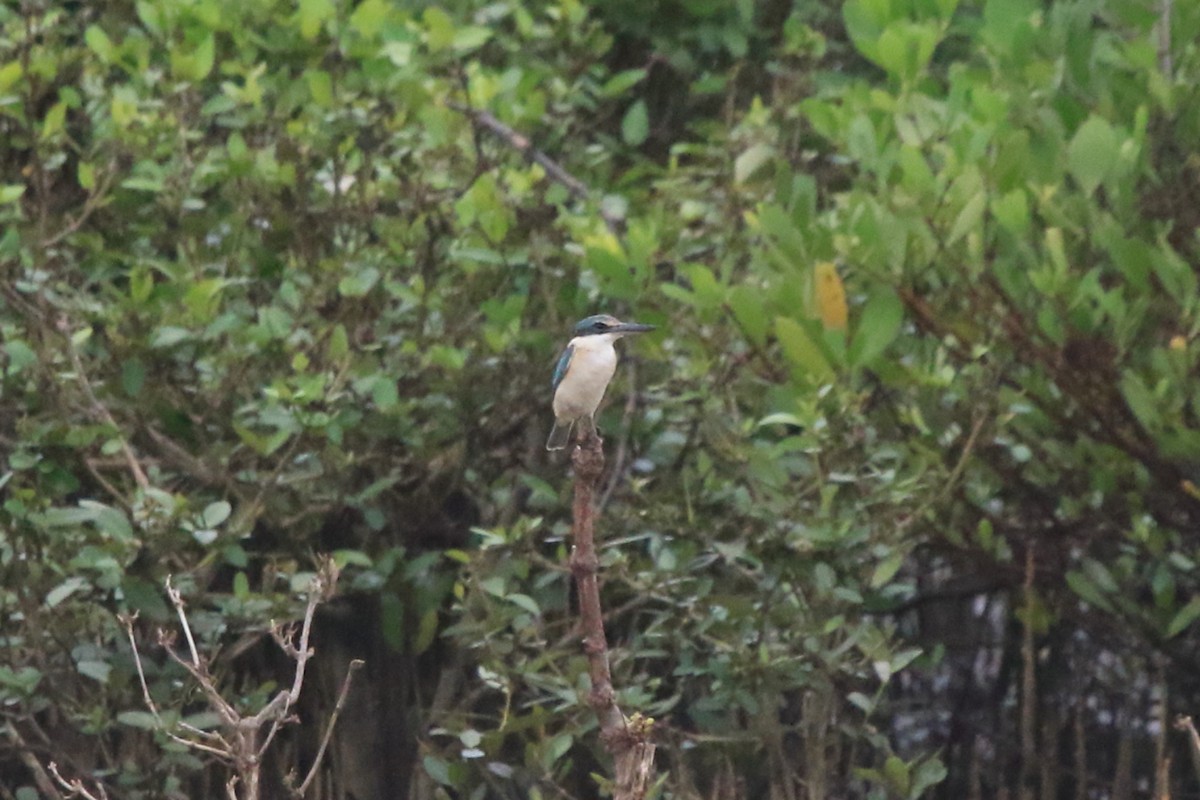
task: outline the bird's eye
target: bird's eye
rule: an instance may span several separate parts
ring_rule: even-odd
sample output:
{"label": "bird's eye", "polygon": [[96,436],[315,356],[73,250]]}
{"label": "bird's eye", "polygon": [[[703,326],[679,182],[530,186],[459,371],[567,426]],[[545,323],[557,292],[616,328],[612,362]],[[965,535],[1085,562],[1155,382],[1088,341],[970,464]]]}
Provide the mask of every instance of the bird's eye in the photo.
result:
{"label": "bird's eye", "polygon": [[606,322],[602,321],[597,321],[593,324],[593,328],[599,331],[606,330],[609,326]]}

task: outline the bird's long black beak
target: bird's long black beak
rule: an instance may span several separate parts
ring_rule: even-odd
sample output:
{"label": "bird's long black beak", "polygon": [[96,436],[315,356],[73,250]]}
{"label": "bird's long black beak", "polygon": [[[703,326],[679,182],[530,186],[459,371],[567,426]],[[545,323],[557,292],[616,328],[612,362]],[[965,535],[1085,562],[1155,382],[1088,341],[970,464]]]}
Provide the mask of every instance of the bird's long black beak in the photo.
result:
{"label": "bird's long black beak", "polygon": [[623,322],[609,330],[621,333],[638,333],[647,332],[655,330],[655,326],[651,325],[632,322]]}

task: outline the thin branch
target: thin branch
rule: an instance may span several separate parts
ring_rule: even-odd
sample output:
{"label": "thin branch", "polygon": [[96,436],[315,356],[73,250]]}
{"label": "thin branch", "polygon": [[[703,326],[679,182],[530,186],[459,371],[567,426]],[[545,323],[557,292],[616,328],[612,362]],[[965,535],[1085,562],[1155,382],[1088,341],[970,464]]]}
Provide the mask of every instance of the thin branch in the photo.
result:
{"label": "thin branch", "polygon": [[[447,102],[448,107],[470,118],[476,126],[487,130],[515,149],[531,161],[542,167],[550,178],[566,188],[571,195],[578,200],[585,201],[590,199],[591,193],[587,186],[556,161],[535,147],[529,139],[498,119],[488,111],[474,108],[454,102]],[[608,210],[601,206],[599,214],[612,232],[618,231],[623,221],[621,216]]]}
{"label": "thin branch", "polygon": [[136,617],[122,614],[119,618],[127,633],[145,703],[160,729],[170,738],[177,743],[207,752],[226,760],[233,759],[233,750],[229,743],[217,733],[201,731],[190,726],[185,726],[191,731],[214,743],[213,744],[192,740],[175,734],[165,723],[149,690],[140,653],[133,631],[133,623]]}
{"label": "thin branch", "polygon": [[1194,770],[1198,779],[1200,776],[1200,734],[1197,730],[1190,715],[1178,715],[1173,726],[1178,730],[1186,733],[1188,737],[1190,752]]}
{"label": "thin branch", "polygon": [[18,747],[19,758],[33,776],[34,781],[42,793],[52,800],[62,800],[63,796],[57,790],[54,784],[39,760],[13,723],[9,723],[7,727],[7,734]]}
{"label": "thin branch", "polygon": [[180,592],[171,583],[171,576],[168,576],[165,583],[167,594],[179,617],[182,629],[188,644],[193,666],[200,670],[202,663],[184,609],[184,602]]}
{"label": "thin branch", "polygon": [[596,514],[600,515],[607,506],[613,492],[623,476],[628,448],[628,444],[632,428],[632,421],[636,411],[638,398],[636,364],[631,362],[628,368],[630,387],[624,408],[614,461],[614,466],[610,473],[609,478],[596,508]]}
{"label": "thin branch", "polygon": [[583,642],[591,685],[588,701],[597,717],[602,742],[615,761],[614,800],[642,800],[652,780],[655,746],[651,741],[653,722],[637,714],[627,719],[618,707],[612,683],[598,581],[599,562],[596,553],[594,526],[596,511],[594,497],[605,463],[602,441],[592,427],[573,451],[572,462],[575,472],[572,537],[574,541],[569,563],[577,586]]}
{"label": "thin branch", "polygon": [[73,341],[69,324],[65,318],[59,318],[58,328],[66,340],[66,349],[76,375],[92,409],[93,414],[114,429],[123,454],[127,462],[130,471],[139,487],[143,490],[149,488],[150,484],[146,475],[132,451],[119,426],[109,410],[100,401],[94,391]]}
{"label": "thin branch", "polygon": [[313,762],[307,775],[295,793],[297,797],[302,797],[305,793],[317,774],[337,722],[346,700],[354,674],[366,663],[360,659],[355,659],[350,662],[335,705]]}
{"label": "thin branch", "polygon": [[55,762],[51,761],[48,766],[50,773],[58,784],[69,793],[67,797],[81,796],[86,800],[108,800],[108,796],[103,786],[97,782],[94,792],[87,790],[84,786],[82,780],[78,778],[69,781],[61,775]]}
{"label": "thin branch", "polygon": [[1159,0],[1159,18],[1156,23],[1157,45],[1160,69],[1164,77],[1170,80],[1173,72],[1173,66],[1171,48],[1171,20],[1173,9],[1173,0]]}
{"label": "thin branch", "polygon": [[295,647],[286,641],[278,629],[272,631],[278,644],[296,663],[292,687],[289,691],[279,693],[257,714],[247,721],[259,726],[268,720],[272,720],[272,725],[259,750],[259,758],[263,755],[283,723],[287,718],[288,710],[298,701],[304,680],[307,664],[314,652],[309,645],[311,629],[317,606],[330,596],[337,582],[339,570],[333,560],[327,558],[321,565],[313,579],[309,589],[309,596],[301,627],[299,646]]}
{"label": "thin branch", "polygon": [[68,236],[77,231],[99,206],[113,184],[117,175],[116,161],[110,163],[109,168],[103,179],[89,194],[78,216],[69,220],[67,225],[57,233],[42,242],[42,248],[47,249],[57,244]]}

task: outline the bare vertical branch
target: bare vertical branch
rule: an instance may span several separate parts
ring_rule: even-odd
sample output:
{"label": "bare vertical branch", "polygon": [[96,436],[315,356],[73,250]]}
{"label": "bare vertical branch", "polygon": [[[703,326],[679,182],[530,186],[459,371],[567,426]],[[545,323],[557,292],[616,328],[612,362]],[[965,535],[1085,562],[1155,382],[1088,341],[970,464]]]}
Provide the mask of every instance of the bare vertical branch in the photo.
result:
{"label": "bare vertical branch", "polygon": [[1020,748],[1021,756],[1016,795],[1021,800],[1034,800],[1033,770],[1038,761],[1036,742],[1036,659],[1033,627],[1035,606],[1034,587],[1035,565],[1034,549],[1031,543],[1026,551],[1024,582],[1024,602],[1025,616],[1022,631],[1021,653],[1022,667],[1020,722]]}
{"label": "bare vertical branch", "polygon": [[575,579],[580,607],[580,620],[591,685],[588,701],[598,719],[602,741],[614,760],[615,771],[614,800],[642,800],[652,781],[655,746],[651,741],[653,722],[637,714],[627,720],[618,707],[612,683],[598,582],[599,561],[596,552],[594,526],[596,513],[595,494],[604,466],[603,442],[593,429],[589,428],[583,440],[573,451],[572,462],[575,472],[573,510],[573,547],[570,559],[570,568]]}
{"label": "bare vertical branch", "polygon": [[1200,734],[1197,730],[1190,715],[1179,715],[1176,719],[1175,724],[1175,728],[1183,732],[1187,735],[1189,743],[1189,749],[1194,771],[1198,779],[1200,779]]}
{"label": "bare vertical branch", "polygon": [[1077,702],[1073,722],[1074,751],[1073,756],[1075,779],[1074,800],[1088,800],[1087,749],[1085,723],[1086,704],[1082,695]]}
{"label": "bare vertical branch", "polygon": [[1169,699],[1169,692],[1163,663],[1158,659],[1156,666],[1158,685],[1155,713],[1157,728],[1155,740],[1155,778],[1153,792],[1153,800],[1170,800],[1170,766],[1171,760],[1168,748],[1168,739],[1169,721],[1168,717]]}
{"label": "bare vertical branch", "polygon": [[298,797],[302,797],[318,773],[333,732],[346,700],[354,674],[366,663],[360,659],[355,659],[350,662],[334,708],[310,769],[302,783],[293,793]]}
{"label": "bare vertical branch", "polygon": [[1173,71],[1173,63],[1171,51],[1171,19],[1173,11],[1173,0],[1159,0],[1159,18],[1156,23],[1157,47],[1160,70],[1168,79]]}

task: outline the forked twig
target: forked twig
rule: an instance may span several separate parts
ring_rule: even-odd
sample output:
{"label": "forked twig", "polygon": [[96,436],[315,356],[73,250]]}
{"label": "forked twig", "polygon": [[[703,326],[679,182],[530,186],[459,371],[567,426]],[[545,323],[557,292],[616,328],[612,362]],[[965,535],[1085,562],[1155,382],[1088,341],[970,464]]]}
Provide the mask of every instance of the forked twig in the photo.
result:
{"label": "forked twig", "polygon": [[85,800],[108,800],[107,792],[101,784],[97,781],[94,791],[88,790],[79,778],[68,780],[61,775],[56,762],[52,761],[48,765],[49,773],[60,786],[69,793],[66,797],[81,797]]}
{"label": "forked twig", "polygon": [[[282,725],[296,719],[291,710],[300,697],[309,660],[314,654],[310,639],[316,607],[333,595],[339,571],[332,559],[325,559],[313,579],[297,640],[293,643],[293,626],[274,626],[272,632],[277,644],[296,662],[291,686],[278,691],[256,714],[247,716],[222,696],[210,669],[208,657],[197,647],[185,609],[184,599],[168,578],[166,585],[168,597],[175,610],[188,647],[187,655],[180,654],[174,646],[175,636],[160,629],[157,641],[166,648],[169,657],[190,674],[220,718],[224,734],[206,731],[180,722],[178,727],[190,735],[181,736],[166,725],[151,695],[133,630],[134,617],[122,616],[121,621],[127,632],[145,702],[160,729],[172,740],[189,748],[215,755],[235,769],[224,786],[228,800],[259,800],[261,767],[265,753]],[[303,792],[314,779],[348,692],[352,675],[364,662],[355,659],[351,664],[316,758],[299,792]],[[270,726],[265,736],[260,732],[269,722]]]}

